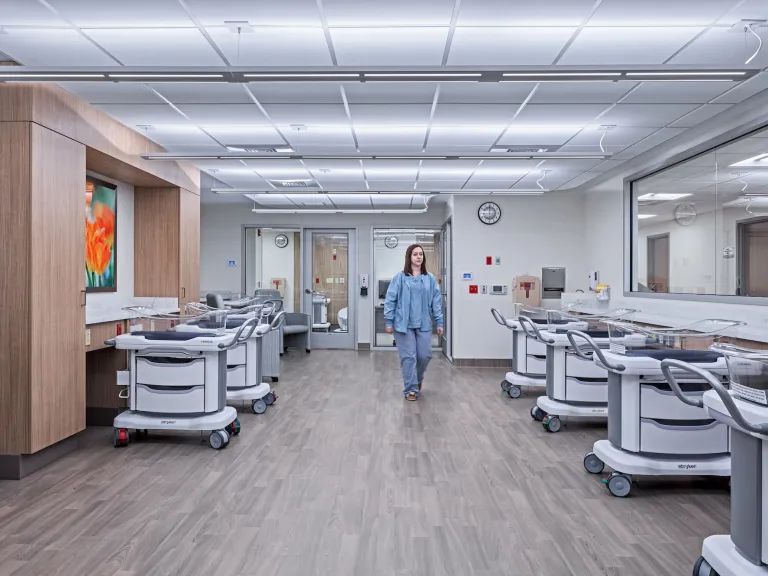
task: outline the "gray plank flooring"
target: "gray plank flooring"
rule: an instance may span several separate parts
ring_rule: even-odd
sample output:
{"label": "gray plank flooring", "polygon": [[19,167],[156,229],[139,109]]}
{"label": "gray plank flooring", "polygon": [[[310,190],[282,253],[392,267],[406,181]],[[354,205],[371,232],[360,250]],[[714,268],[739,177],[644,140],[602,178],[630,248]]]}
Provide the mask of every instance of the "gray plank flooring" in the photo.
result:
{"label": "gray plank flooring", "polygon": [[453,368],[437,356],[429,369],[422,398],[413,403],[402,400],[397,354],[314,351],[311,355],[291,351],[284,357],[277,404],[260,417],[241,409],[242,433],[223,451],[212,451],[196,434],[157,434],[119,450],[111,447],[111,428],[92,428],[82,434],[83,448],[20,482],[0,482],[0,576],[78,575],[121,576],[199,575],[203,576],[368,576],[596,576],[689,575],[705,536],[728,532],[729,504],[727,480],[642,478],[629,499],[612,498],[598,476],[586,474],[581,460],[596,439],[606,436],[604,425],[572,421],[560,434],[549,434],[528,415],[534,392],[512,401],[498,389],[503,369]]}

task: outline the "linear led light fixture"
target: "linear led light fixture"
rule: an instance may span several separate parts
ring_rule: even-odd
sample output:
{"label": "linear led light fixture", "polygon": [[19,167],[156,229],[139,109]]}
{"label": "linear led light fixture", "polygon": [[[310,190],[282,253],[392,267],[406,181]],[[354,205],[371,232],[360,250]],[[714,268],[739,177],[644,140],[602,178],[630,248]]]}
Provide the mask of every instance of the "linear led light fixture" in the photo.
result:
{"label": "linear led light fixture", "polygon": [[197,160],[205,159],[214,160],[256,160],[260,159],[273,160],[442,160],[446,161],[459,160],[520,160],[549,159],[566,160],[570,159],[583,160],[604,160],[612,158],[612,154],[577,154],[555,153],[492,155],[460,156],[421,156],[417,155],[409,156],[405,155],[397,156],[382,155],[370,156],[346,155],[281,155],[277,156],[264,154],[229,154],[225,153],[204,155],[198,154],[156,153],[152,154],[141,154],[143,160],[165,161],[174,160],[180,161],[193,159]]}
{"label": "linear led light fixture", "polygon": [[720,76],[742,76],[746,75],[746,71],[681,71],[675,72],[671,71],[667,72],[663,71],[651,71],[647,72],[625,72],[626,76],[632,77],[643,76],[711,76],[715,77]]}
{"label": "linear led light fixture", "polygon": [[107,75],[111,79],[162,79],[206,79],[223,78],[223,74],[156,74],[152,73],[136,74],[130,74],[117,73]]}
{"label": "linear led light fixture", "polygon": [[759,155],[752,157],[730,165],[730,167],[738,167],[749,166],[753,163],[758,162],[765,162],[768,158],[768,153],[764,153]]}
{"label": "linear led light fixture", "polygon": [[529,77],[533,76],[540,77],[617,77],[623,74],[620,72],[543,72],[541,73],[503,73],[502,77]]}
{"label": "linear led light fixture", "polygon": [[[403,196],[470,195],[538,195],[551,191],[550,189],[530,188],[505,189],[486,188],[482,189],[460,189],[440,190],[428,189],[377,191],[373,190],[361,191],[346,191],[326,190],[312,194],[321,197],[328,195],[373,196],[379,195],[389,197]],[[212,188],[211,192],[217,194],[266,195],[280,195],[289,197],[299,195],[306,195],[307,191],[273,190],[250,188]]]}
{"label": "linear led light fixture", "polygon": [[655,200],[664,201],[672,201],[680,199],[691,196],[691,193],[647,193],[637,198],[638,201],[651,201]]}
{"label": "linear led light fixture", "polygon": [[295,78],[312,78],[323,79],[346,78],[360,78],[361,74],[359,73],[339,73],[329,72],[327,73],[256,73],[254,74],[248,73],[242,74],[244,78],[278,79]]}
{"label": "linear led light fixture", "polygon": [[657,216],[654,214],[638,214],[637,218],[640,219],[644,219],[653,218]]}
{"label": "linear led light fixture", "polygon": [[258,213],[285,214],[300,214],[304,213],[319,214],[422,214],[428,211],[426,208],[422,209],[341,209],[337,208],[321,209],[261,209],[253,208],[251,212]]}

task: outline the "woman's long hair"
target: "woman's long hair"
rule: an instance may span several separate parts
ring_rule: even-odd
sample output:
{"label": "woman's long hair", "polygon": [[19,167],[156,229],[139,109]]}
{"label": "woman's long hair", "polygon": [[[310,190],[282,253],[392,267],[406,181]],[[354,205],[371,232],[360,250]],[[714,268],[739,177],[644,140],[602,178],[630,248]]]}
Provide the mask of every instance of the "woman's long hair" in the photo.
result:
{"label": "woman's long hair", "polygon": [[412,275],[412,265],[411,260],[412,252],[417,248],[421,248],[424,255],[421,266],[421,274],[427,275],[426,258],[426,254],[422,246],[418,244],[413,244],[408,247],[406,252],[404,269],[403,271],[405,275]]}

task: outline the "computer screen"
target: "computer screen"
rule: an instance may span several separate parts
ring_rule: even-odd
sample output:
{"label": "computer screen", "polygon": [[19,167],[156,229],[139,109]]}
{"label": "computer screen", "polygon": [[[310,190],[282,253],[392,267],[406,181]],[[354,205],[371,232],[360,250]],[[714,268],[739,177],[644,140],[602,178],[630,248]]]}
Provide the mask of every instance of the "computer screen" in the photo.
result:
{"label": "computer screen", "polygon": [[380,299],[385,299],[387,291],[391,282],[390,280],[378,280],[378,294]]}

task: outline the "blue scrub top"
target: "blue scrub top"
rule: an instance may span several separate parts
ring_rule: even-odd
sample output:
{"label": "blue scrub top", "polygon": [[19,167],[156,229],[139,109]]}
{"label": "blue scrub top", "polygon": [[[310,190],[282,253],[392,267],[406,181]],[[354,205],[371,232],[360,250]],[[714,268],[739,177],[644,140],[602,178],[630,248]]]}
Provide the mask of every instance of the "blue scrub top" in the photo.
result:
{"label": "blue scrub top", "polygon": [[406,276],[408,282],[411,294],[408,324],[408,329],[416,329],[422,327],[422,320],[423,296],[424,289],[421,277]]}

